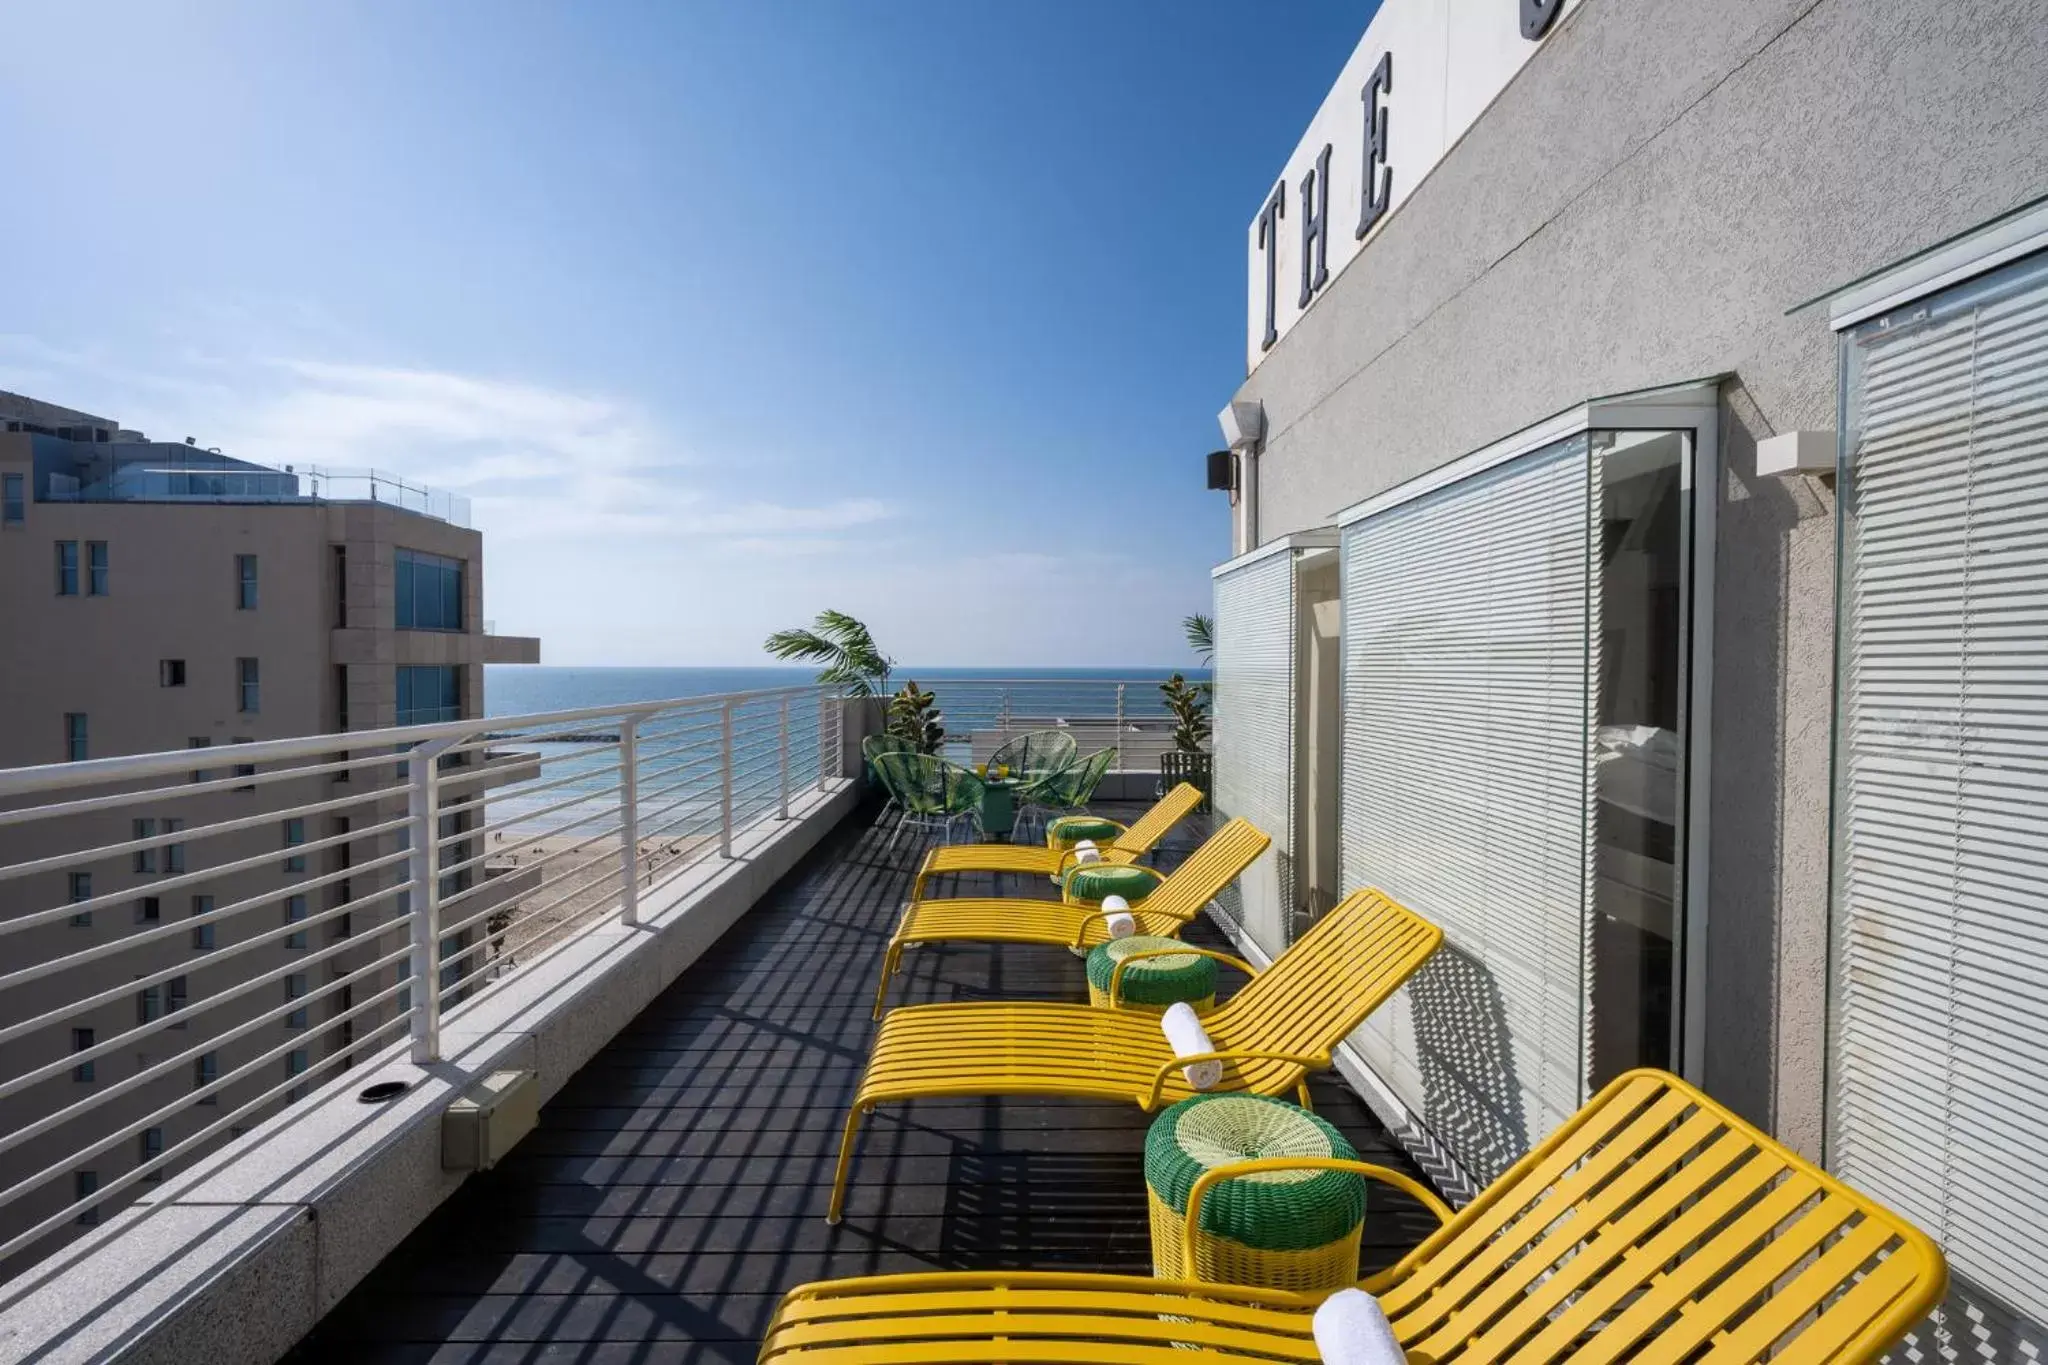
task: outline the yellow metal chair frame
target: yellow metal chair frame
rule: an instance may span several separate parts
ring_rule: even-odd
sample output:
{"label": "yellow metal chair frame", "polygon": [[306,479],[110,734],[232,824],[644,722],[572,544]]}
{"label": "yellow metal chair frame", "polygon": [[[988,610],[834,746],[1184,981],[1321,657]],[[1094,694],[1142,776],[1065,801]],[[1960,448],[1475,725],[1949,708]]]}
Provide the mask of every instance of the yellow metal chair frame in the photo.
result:
{"label": "yellow metal chair frame", "polygon": [[[1095,905],[1064,898],[1061,902],[1024,898],[953,898],[910,901],[886,950],[874,1006],[874,1018],[880,1019],[906,945],[933,941],[960,940],[1064,946],[1079,952],[1108,940],[1108,914]],[[1132,863],[1131,868],[1157,877],[1157,885],[1133,911],[1139,934],[1172,937],[1269,847],[1270,837],[1246,820],[1236,818],[1217,831],[1170,874]],[[1069,877],[1081,868],[1069,867]]]}
{"label": "yellow metal chair frame", "polygon": [[1309,1072],[1329,1067],[1332,1050],[1436,951],[1442,930],[1375,890],[1349,896],[1232,998],[1204,1016],[1204,1027],[1217,1050],[1202,1057],[1175,1057],[1154,1013],[1081,1004],[1021,1002],[931,1004],[898,1008],[884,1020],[844,1127],[828,1221],[839,1221],[860,1119],[880,1103],[949,1096],[1043,1094],[1133,1102],[1146,1112],[1196,1093],[1184,1082],[1183,1067],[1210,1058],[1224,1062],[1223,1078],[1211,1093],[1238,1091],[1280,1096],[1299,1089]]}
{"label": "yellow metal chair frame", "polygon": [[[932,848],[927,855],[913,883],[911,900],[923,899],[927,883],[936,875],[974,872],[1033,874],[1057,877],[1075,860],[1072,851],[1035,845],[1005,844],[967,844]],[[1127,827],[1119,825],[1119,835],[1099,849],[1103,863],[1131,863],[1147,854],[1204,799],[1201,790],[1182,782],[1160,799],[1145,815]]]}
{"label": "yellow metal chair frame", "polygon": [[[1815,1167],[1675,1076],[1645,1069],[1621,1076],[1458,1213],[1406,1175],[1367,1163],[1310,1158],[1253,1161],[1204,1173],[1189,1194],[1187,1227],[1199,1227],[1201,1200],[1217,1182],[1274,1168],[1351,1168],[1414,1194],[1443,1224],[1396,1265],[1361,1285],[1378,1296],[1412,1365],[1856,1365],[1876,1361],[1943,1297],[1948,1273],[1940,1250],[1914,1226]],[[914,1362],[1101,1362],[1105,1365],[1175,1365],[1191,1347],[1213,1362],[1318,1362],[1311,1324],[1316,1299],[1275,1291],[1103,1274],[992,1272],[880,1276],[805,1285],[787,1294],[773,1319],[759,1360],[826,1365]]]}

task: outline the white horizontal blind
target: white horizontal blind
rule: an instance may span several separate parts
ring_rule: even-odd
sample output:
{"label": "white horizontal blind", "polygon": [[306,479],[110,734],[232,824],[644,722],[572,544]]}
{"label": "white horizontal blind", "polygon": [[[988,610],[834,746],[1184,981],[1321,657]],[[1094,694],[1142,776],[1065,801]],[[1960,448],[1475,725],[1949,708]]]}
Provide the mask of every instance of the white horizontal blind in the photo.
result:
{"label": "white horizontal blind", "polygon": [[1286,947],[1292,902],[1293,698],[1295,625],[1293,552],[1282,550],[1215,578],[1216,690],[1214,753],[1214,805],[1223,816],[1247,818],[1273,838],[1272,847],[1218,901],[1264,950],[1277,955]]}
{"label": "white horizontal blind", "polygon": [[[1945,1248],[1964,1299],[1984,1290],[2017,1312],[2048,1321],[2048,774],[2048,259],[2037,258],[1862,326],[1847,337],[1849,446],[1841,623],[1829,1133],[1829,1164],[1846,1179],[1912,1218]],[[1949,1345],[1950,1358],[1985,1359],[1974,1346]]]}
{"label": "white horizontal blind", "polygon": [[1342,877],[1344,889],[1377,886],[1444,927],[1446,944],[1394,1003],[1378,1012],[1355,1039],[1375,1068],[1476,1179],[1489,1180],[1572,1113],[1581,1101],[1586,910],[1592,869],[1588,833],[1593,626],[1589,596],[1593,480],[1588,440],[1582,434],[1358,521],[1344,530]]}

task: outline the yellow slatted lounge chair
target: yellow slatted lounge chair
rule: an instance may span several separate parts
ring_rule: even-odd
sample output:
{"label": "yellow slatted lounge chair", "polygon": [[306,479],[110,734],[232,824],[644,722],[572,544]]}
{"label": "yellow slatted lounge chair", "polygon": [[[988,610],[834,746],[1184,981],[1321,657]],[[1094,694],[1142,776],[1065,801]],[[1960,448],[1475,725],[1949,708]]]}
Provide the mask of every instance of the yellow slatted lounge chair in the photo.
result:
{"label": "yellow slatted lounge chair", "polygon": [[[955,940],[1056,945],[1080,952],[1108,940],[1107,913],[1091,902],[1077,902],[1070,897],[1060,902],[1027,898],[951,898],[910,901],[886,951],[873,1014],[879,1019],[905,947],[915,943]],[[1157,883],[1132,910],[1139,934],[1173,936],[1268,848],[1271,838],[1242,818],[1229,821],[1169,875],[1136,863],[1120,868],[1119,874],[1149,874]],[[1070,877],[1083,869],[1069,868]]]}
{"label": "yellow slatted lounge chair", "polygon": [[[1361,1285],[1380,1300],[1412,1365],[1859,1365],[1879,1360],[1944,1294],[1948,1276],[1941,1252],[1916,1228],[1813,1166],[1675,1076],[1644,1069],[1620,1077],[1456,1215],[1405,1176],[1370,1164],[1281,1158],[1221,1168],[1202,1177],[1185,1210],[1190,1228],[1199,1223],[1201,1198],[1216,1182],[1266,1169],[1333,1165],[1387,1181],[1418,1196],[1443,1225],[1393,1267]],[[1124,1365],[1178,1365],[1193,1347],[1211,1362],[1318,1362],[1310,1322],[1317,1300],[1276,1291],[1103,1274],[991,1272],[880,1276],[804,1285],[783,1298],[759,1360],[823,1365],[918,1362],[1118,1362]]]}
{"label": "yellow slatted lounge chair", "polygon": [[[1158,1014],[1061,1002],[935,1003],[898,1008],[883,1021],[844,1130],[828,1221],[838,1222],[860,1118],[880,1103],[944,1096],[1047,1094],[1136,1103],[1147,1112],[1194,1094],[1163,1034]],[[1347,897],[1226,1003],[1209,1012],[1202,1021],[1225,1071],[1212,1093],[1245,1091],[1274,1096],[1302,1090],[1307,1072],[1329,1067],[1332,1051],[1436,949],[1441,930],[1375,890]]]}
{"label": "yellow slatted lounge chair", "polygon": [[[971,872],[1011,873],[1055,876],[1074,860],[1071,851],[1035,845],[999,844],[966,844],[933,848],[927,855],[914,881],[911,900],[923,899],[926,883],[935,875]],[[1182,782],[1167,793],[1140,819],[1127,827],[1119,826],[1120,832],[1100,850],[1103,862],[1129,864],[1148,854],[1171,829],[1200,805],[1204,794],[1194,785]]]}

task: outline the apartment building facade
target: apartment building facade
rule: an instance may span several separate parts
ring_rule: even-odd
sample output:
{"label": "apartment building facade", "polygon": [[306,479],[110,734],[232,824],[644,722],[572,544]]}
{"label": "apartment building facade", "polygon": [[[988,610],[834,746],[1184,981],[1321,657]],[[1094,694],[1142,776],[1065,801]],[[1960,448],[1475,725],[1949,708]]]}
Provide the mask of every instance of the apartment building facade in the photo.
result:
{"label": "apartment building facade", "polygon": [[1490,1179],[1619,1069],[1671,1067],[1923,1225],[1951,1258],[1955,1294],[1899,1358],[2009,1362],[2048,1353],[2048,1148],[2039,1131],[2048,927],[2042,639],[2048,539],[2048,31],[2035,7],[1998,0],[1904,7],[1865,0],[1583,0],[1554,4],[1386,0],[1246,229],[1246,379],[1224,412],[1235,556],[1215,571],[1218,806],[1276,830],[1275,850],[1230,909],[1254,954],[1277,952],[1337,894],[1377,884],[1446,926],[1446,949],[1350,1044],[1350,1066],[1393,1124],[1446,1179]]}
{"label": "apartment building facade", "polygon": [[[0,992],[0,1159],[17,1181],[38,1180],[0,1208],[2,1245],[83,1195],[127,1181],[122,1197],[203,1149],[194,1135],[251,1126],[298,1092],[292,1078],[352,1062],[356,1039],[390,1013],[389,1005],[326,1027],[398,979],[399,966],[367,971],[404,943],[385,926],[406,905],[398,864],[349,875],[406,847],[404,831],[389,829],[406,811],[393,763],[284,779],[234,762],[236,743],[481,715],[484,662],[537,662],[538,643],[484,634],[480,534],[450,519],[457,505],[444,498],[425,511],[353,495],[421,491],[249,464],[183,443],[152,442],[93,415],[0,394],[0,637],[25,647],[0,651],[0,766],[64,763],[190,747],[192,793],[167,794],[157,815],[91,812],[0,826],[0,861],[62,863],[0,883],[0,921],[37,920],[10,934]],[[293,818],[247,820],[260,786],[268,809],[353,802]],[[224,822],[232,828],[189,843],[179,831]],[[480,809],[444,820],[444,834],[475,824]],[[258,972],[278,978],[240,990]]]}

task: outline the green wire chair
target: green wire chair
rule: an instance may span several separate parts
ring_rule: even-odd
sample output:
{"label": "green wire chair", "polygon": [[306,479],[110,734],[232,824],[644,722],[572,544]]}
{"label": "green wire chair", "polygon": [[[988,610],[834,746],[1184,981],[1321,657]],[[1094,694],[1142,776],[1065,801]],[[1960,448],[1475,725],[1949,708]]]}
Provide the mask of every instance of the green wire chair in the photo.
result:
{"label": "green wire chair", "polygon": [[1025,732],[1006,741],[991,756],[986,770],[993,774],[999,765],[1006,765],[1013,776],[1032,778],[1065,768],[1073,763],[1078,746],[1071,734],[1058,728]]}
{"label": "green wire chair", "polygon": [[1078,761],[1028,781],[1018,794],[1022,804],[1019,814],[1020,825],[1029,815],[1042,827],[1048,826],[1052,820],[1064,815],[1083,814],[1115,756],[1114,748],[1105,748]]}
{"label": "green wire chair", "polygon": [[915,746],[909,741],[897,735],[883,733],[866,736],[862,742],[862,751],[871,781],[883,788],[887,799],[878,819],[886,818],[891,809],[902,811],[903,805],[897,793],[877,767],[876,760],[880,754],[915,752]]}
{"label": "green wire chair", "polygon": [[902,804],[903,813],[884,848],[885,857],[906,826],[938,830],[949,844],[954,826],[964,821],[977,824],[985,784],[971,770],[937,757],[913,752],[879,753],[874,760],[878,773]]}

